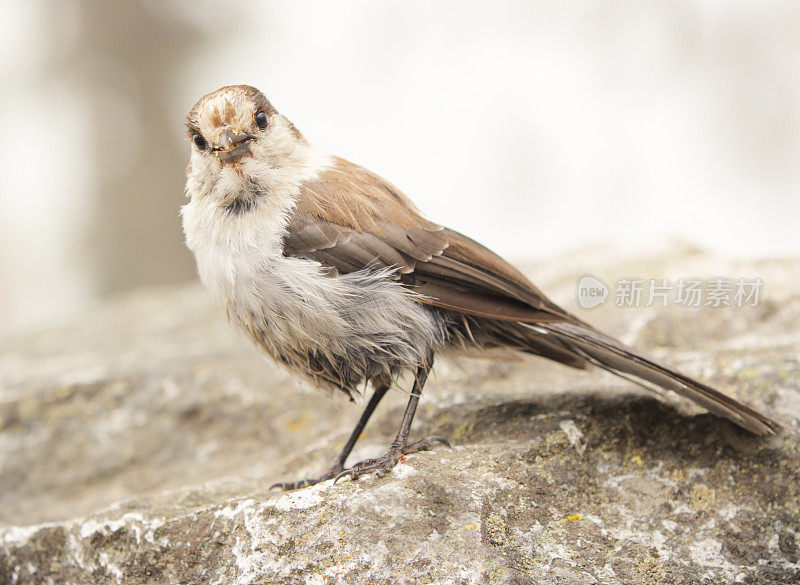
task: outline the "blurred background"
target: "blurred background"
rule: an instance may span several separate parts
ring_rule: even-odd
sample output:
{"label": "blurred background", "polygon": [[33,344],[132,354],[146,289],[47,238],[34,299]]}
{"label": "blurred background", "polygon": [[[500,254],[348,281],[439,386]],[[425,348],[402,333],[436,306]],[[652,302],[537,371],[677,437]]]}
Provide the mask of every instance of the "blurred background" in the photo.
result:
{"label": "blurred background", "polygon": [[447,223],[517,261],[608,242],[637,249],[675,237],[725,255],[755,257],[799,254],[800,242],[800,2],[690,0],[653,3],[589,0],[562,3],[540,0],[360,2],[319,2],[7,0],[0,3],[0,178],[0,331],[42,324],[103,297],[135,287],[192,281],[194,262],[183,246],[179,217],[188,147],[183,130],[183,117],[200,95],[229,83],[254,84],[317,145],[371,168],[404,189],[433,220]]}

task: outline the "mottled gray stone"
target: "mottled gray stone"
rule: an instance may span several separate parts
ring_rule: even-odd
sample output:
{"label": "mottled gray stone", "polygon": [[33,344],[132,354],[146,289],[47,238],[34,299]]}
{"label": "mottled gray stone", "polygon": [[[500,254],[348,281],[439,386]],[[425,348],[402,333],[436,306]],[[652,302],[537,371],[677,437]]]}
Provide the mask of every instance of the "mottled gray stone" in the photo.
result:
{"label": "mottled gray stone", "polygon": [[[410,456],[385,478],[321,485],[286,494],[269,493],[270,483],[320,472],[345,438],[359,412],[343,398],[305,389],[238,339],[198,287],[139,291],[47,330],[0,338],[0,583],[224,583],[247,584],[286,583],[796,583],[800,581],[800,452],[797,429],[800,416],[800,260],[728,261],[677,244],[644,257],[607,249],[584,251],[529,267],[529,274],[556,299],[598,325],[767,412],[787,427],[782,436],[760,440],[675,398],[664,401],[602,372],[582,373],[533,359],[511,362],[439,359],[413,432],[450,436],[455,447]],[[622,309],[609,304],[587,312],[574,307],[575,284],[587,271],[609,282],[621,277],[761,277],[765,282],[762,302],[755,308],[688,308],[676,306]],[[381,453],[393,436],[406,398],[401,390],[389,395],[353,456],[361,458]]]}

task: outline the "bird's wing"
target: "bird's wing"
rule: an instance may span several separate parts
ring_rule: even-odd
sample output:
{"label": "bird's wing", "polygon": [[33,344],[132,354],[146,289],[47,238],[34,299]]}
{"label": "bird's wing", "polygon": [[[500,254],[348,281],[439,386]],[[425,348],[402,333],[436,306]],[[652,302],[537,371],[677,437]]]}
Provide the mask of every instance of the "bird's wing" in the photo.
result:
{"label": "bird's wing", "polygon": [[394,269],[394,276],[420,294],[420,302],[452,311],[499,322],[529,345],[530,351],[568,363],[564,351],[627,379],[655,384],[683,395],[756,434],[774,434],[780,425],[710,387],[663,365],[595,329],[554,304],[515,268],[484,247],[463,235],[424,220],[403,193],[377,175],[341,159],[335,159],[334,164],[315,179],[303,184],[284,241],[284,254],[318,261],[332,273],[346,274],[370,267]]}
{"label": "bird's wing", "polygon": [[544,322],[578,321],[552,302],[515,268],[483,246],[461,234],[423,219],[409,200],[392,185],[369,171],[340,159],[335,159],[334,164],[314,180],[303,184],[284,242],[284,254],[318,261],[333,273],[346,274],[369,267],[394,269],[396,278],[419,293],[420,302],[466,314],[507,321]]}

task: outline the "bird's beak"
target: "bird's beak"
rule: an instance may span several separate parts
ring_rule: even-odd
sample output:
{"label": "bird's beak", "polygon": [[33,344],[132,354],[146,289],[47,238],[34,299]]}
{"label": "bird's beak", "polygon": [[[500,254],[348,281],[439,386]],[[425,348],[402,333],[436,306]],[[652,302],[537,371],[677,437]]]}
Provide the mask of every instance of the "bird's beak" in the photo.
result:
{"label": "bird's beak", "polygon": [[231,162],[239,159],[250,152],[250,147],[249,143],[254,139],[250,136],[233,134],[229,129],[225,128],[222,132],[219,141],[213,144],[211,150],[212,154],[216,155],[222,163]]}

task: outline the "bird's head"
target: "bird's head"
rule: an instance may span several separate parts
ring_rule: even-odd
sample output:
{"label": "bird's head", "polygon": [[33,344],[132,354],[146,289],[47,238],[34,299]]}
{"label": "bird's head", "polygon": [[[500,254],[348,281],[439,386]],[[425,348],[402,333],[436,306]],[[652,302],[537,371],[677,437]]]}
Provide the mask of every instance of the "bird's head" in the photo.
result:
{"label": "bird's head", "polygon": [[195,193],[214,194],[223,201],[245,189],[266,189],[280,185],[270,185],[278,182],[300,162],[308,145],[302,136],[288,120],[276,111],[264,95],[254,87],[243,85],[223,87],[200,98],[188,114],[186,125],[191,148],[190,164],[187,170],[187,193],[193,197]]}

